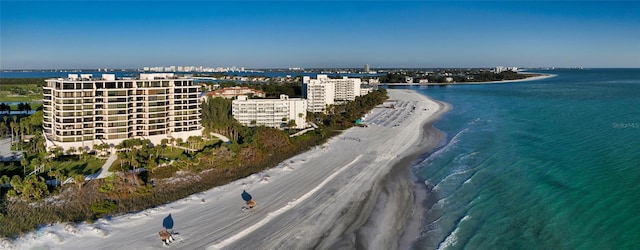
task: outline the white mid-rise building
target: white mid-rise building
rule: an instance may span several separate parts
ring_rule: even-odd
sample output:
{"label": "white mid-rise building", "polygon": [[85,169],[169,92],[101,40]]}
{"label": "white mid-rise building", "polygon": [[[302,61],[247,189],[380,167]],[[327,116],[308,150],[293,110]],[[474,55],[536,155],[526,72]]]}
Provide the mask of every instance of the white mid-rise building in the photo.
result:
{"label": "white mid-rise building", "polygon": [[335,82],[323,82],[319,80],[315,79],[311,79],[306,75],[303,79],[302,93],[304,98],[306,98],[308,103],[308,111],[313,112],[324,112],[327,105],[333,105],[335,102]]}
{"label": "white mid-rise building", "polygon": [[368,86],[364,86],[360,88],[360,96],[362,96],[367,95],[367,94],[372,92],[374,89],[372,87]]}
{"label": "white mid-rise building", "polygon": [[116,78],[114,74],[102,74],[102,78],[95,78],[90,74],[69,74],[67,78],[57,78],[45,80],[43,107],[44,107],[44,133],[48,148],[59,146],[66,150],[72,147],[89,149],[98,144],[109,144],[116,145],[127,139],[139,138],[148,139],[155,144],[159,144],[162,139],[181,138],[185,140],[190,136],[202,136],[200,97],[200,86],[196,85],[191,78],[178,77],[171,73],[154,73],[152,74],[142,74],[138,77]]}
{"label": "white mid-rise building", "polygon": [[291,120],[296,124],[291,128],[302,129],[306,127],[307,100],[299,98],[290,98],[286,95],[280,95],[280,99],[248,99],[248,96],[240,95],[237,99],[232,101],[232,116],[244,126],[258,126],[263,125],[268,127],[281,128],[287,128]]}
{"label": "white mid-rise building", "polygon": [[302,89],[303,95],[308,101],[308,107],[310,112],[323,112],[327,105],[331,105],[335,103],[340,103],[355,100],[356,97],[361,95],[361,78],[351,78],[345,77],[338,79],[331,79],[326,75],[318,74],[316,79],[312,79],[307,76],[303,77],[303,84]]}

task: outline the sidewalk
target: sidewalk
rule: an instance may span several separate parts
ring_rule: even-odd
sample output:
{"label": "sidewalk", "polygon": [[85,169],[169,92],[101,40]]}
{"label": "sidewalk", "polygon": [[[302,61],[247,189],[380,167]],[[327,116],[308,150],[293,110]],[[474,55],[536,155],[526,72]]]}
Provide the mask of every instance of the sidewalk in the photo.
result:
{"label": "sidewalk", "polygon": [[[88,181],[98,179],[105,178],[111,175],[113,173],[109,171],[110,166],[117,160],[117,154],[113,151],[109,156],[106,162],[98,172],[88,175],[85,176],[85,180]],[[73,178],[68,178],[61,184],[73,183]]]}

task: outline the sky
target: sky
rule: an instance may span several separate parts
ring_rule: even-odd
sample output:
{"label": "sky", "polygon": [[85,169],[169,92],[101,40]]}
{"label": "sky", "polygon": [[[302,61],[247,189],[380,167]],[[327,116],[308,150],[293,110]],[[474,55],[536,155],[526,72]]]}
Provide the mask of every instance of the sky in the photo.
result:
{"label": "sky", "polygon": [[0,1],[0,69],[141,68],[147,66],[192,66],[263,68],[339,68],[361,68],[367,63],[372,68],[409,67],[429,68],[440,67],[486,67],[505,66],[530,67],[640,67],[640,1],[360,1],[129,1]]}

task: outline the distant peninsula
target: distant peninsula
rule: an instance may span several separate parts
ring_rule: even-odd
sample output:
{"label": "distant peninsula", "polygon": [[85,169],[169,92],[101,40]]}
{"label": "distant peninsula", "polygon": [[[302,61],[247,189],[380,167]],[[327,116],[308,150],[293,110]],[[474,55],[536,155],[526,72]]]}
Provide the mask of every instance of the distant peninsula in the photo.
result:
{"label": "distant peninsula", "polygon": [[385,75],[379,77],[379,84],[411,85],[415,84],[426,85],[443,85],[466,84],[477,84],[500,83],[520,81],[536,80],[554,76],[552,75],[533,73],[528,73],[518,72],[517,68],[497,68],[495,69],[445,69],[423,70],[400,70],[389,72]]}

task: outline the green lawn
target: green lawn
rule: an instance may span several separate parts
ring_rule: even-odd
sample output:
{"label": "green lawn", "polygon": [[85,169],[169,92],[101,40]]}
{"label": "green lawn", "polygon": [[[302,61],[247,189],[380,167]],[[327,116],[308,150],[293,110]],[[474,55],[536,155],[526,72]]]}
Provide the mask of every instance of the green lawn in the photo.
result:
{"label": "green lawn", "polygon": [[43,95],[41,94],[18,95],[5,95],[1,93],[0,94],[0,98],[1,102],[29,102],[27,103],[36,102],[42,102],[43,99]]}
{"label": "green lawn", "polygon": [[86,160],[82,161],[76,161],[54,162],[54,169],[58,169],[63,170],[68,175],[77,174],[81,174],[86,175],[95,173],[99,171],[99,170],[104,164],[107,160],[102,160],[90,157]]}
{"label": "green lawn", "polygon": [[[54,162],[53,169],[58,169],[63,171],[67,175],[80,174],[87,175],[95,173],[103,166],[106,160],[100,160],[90,157],[89,159],[82,161],[62,161],[64,162],[56,161]],[[23,175],[23,167],[18,164],[13,165],[9,163],[4,163],[6,164],[0,165],[0,175],[6,175],[10,177],[14,175]],[[33,171],[33,167],[27,167],[27,174],[32,171]]]}
{"label": "green lawn", "polygon": [[174,159],[178,158],[178,156],[182,154],[184,150],[179,148],[174,148],[170,146],[167,146],[163,153],[160,155],[162,156],[169,159]]}
{"label": "green lawn", "polygon": [[19,163],[17,164],[12,164],[9,162],[5,162],[0,165],[0,175],[8,175],[6,176],[11,177],[14,175],[18,175],[22,176],[23,174],[23,168]]}

